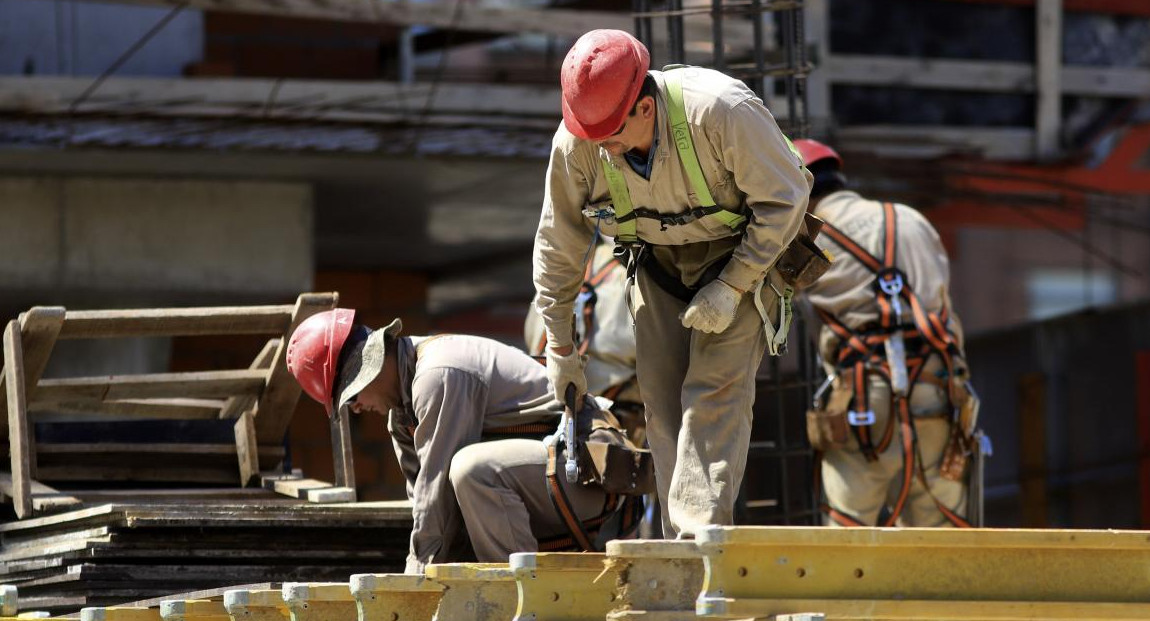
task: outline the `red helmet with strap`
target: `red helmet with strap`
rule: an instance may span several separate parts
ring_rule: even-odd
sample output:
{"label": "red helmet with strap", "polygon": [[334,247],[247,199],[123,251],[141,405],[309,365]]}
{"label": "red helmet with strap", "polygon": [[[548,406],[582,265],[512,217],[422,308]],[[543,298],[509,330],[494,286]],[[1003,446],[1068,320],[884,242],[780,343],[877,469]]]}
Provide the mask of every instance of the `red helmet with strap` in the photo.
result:
{"label": "red helmet with strap", "polygon": [[610,136],[622,126],[631,110],[640,91],[650,65],[649,53],[645,46],[633,36],[621,30],[600,29],[587,32],[578,39],[566,56],[561,69],[562,113],[565,127],[574,135],[584,140],[600,140]]}
{"label": "red helmet with strap", "polygon": [[804,165],[809,167],[817,162],[829,159],[835,162],[838,169],[842,170],[843,162],[837,151],[822,143],[811,139],[799,139],[794,141],[794,144],[801,154]]}
{"label": "red helmet with strap", "polygon": [[351,331],[355,314],[355,309],[338,308],[313,315],[303,321],[296,329],[290,338],[286,354],[286,362],[289,369],[306,394],[325,406],[330,417],[333,410],[333,394],[340,352]]}

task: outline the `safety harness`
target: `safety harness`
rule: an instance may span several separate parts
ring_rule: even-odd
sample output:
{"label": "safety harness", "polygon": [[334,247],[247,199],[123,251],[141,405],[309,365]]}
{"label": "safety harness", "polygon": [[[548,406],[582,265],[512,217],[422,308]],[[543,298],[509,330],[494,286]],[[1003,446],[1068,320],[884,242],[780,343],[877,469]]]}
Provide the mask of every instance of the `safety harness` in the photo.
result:
{"label": "safety harness", "polygon": [[647,218],[659,221],[662,231],[673,225],[683,225],[707,217],[716,218],[736,232],[745,224],[747,217],[718,206],[711,195],[695,152],[686,115],[681,72],[677,71],[683,65],[664,67],[664,77],[667,86],[668,110],[672,137],[691,186],[695,193],[699,206],[676,214],[666,214],[651,209],[634,207],[622,172],[609,158],[601,158],[614,208],[614,217],[617,224],[616,242],[624,245],[638,243],[637,218]]}
{"label": "safety harness", "polygon": [[[870,254],[864,247],[829,223],[824,223],[823,232],[843,250],[875,275],[874,287],[880,318],[877,326],[860,330],[852,330],[823,308],[815,308],[823,322],[840,340],[834,366],[841,370],[849,370],[854,396],[847,420],[862,452],[868,461],[876,461],[892,442],[896,417],[899,425],[904,465],[901,487],[897,500],[883,526],[893,526],[904,509],[914,477],[918,476],[924,488],[946,518],[957,527],[969,527],[967,520],[950,510],[930,492],[918,446],[909,400],[913,388],[919,380],[935,383],[947,391],[948,399],[953,402],[950,385],[921,372],[931,355],[939,354],[949,378],[955,371],[955,358],[961,356],[955,337],[947,328],[949,313],[945,306],[939,313],[928,312],[922,305],[903,271],[896,267],[898,241],[896,212],[893,203],[885,202],[883,206],[883,250],[881,258]],[[876,373],[886,380],[891,389],[892,415],[876,444],[874,433],[875,415],[869,404],[867,385],[867,373]],[[844,526],[865,526],[861,521],[824,503],[822,509],[837,523]],[[816,497],[821,497],[821,468],[816,465]],[[904,308],[909,308],[911,323],[903,322]]]}
{"label": "safety harness", "polygon": [[[686,303],[690,303],[696,293],[705,285],[717,278],[729,260],[729,256],[710,265],[694,286],[687,286],[676,276],[667,272],[651,254],[648,244],[638,237],[637,218],[648,218],[658,221],[662,231],[670,226],[683,225],[708,217],[719,220],[737,234],[745,227],[747,216],[719,207],[711,194],[695,150],[686,113],[681,70],[687,65],[668,65],[664,70],[671,137],[679,154],[683,169],[699,205],[676,214],[667,214],[651,209],[634,207],[622,172],[608,156],[600,158],[612,201],[614,219],[617,224],[616,239],[616,257],[627,257],[627,277],[633,280],[638,267],[642,266],[654,283],[667,293]],[[790,307],[795,289],[787,284],[781,291],[763,278],[752,293],[766,333],[768,351],[773,357],[784,353],[793,313]],[[772,324],[760,298],[762,286],[770,286],[779,297],[778,324]],[[784,136],[791,150],[798,158],[798,152],[791,141]],[[601,217],[605,214],[601,209],[592,215]]]}

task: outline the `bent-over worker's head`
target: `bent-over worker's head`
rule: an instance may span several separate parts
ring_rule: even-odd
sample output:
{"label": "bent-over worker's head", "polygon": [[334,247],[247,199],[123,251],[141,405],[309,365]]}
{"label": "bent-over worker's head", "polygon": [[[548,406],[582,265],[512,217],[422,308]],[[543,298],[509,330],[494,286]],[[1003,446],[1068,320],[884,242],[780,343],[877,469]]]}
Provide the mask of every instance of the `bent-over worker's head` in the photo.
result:
{"label": "bent-over worker's head", "polygon": [[794,145],[801,155],[804,165],[813,175],[814,181],[810,195],[811,200],[809,204],[812,209],[817,200],[831,193],[844,189],[846,185],[846,176],[842,173],[843,163],[841,156],[832,148],[818,141],[810,139],[799,139],[794,141]]}
{"label": "bent-over worker's head", "polygon": [[[381,330],[372,330],[366,326],[354,322],[355,310],[339,308],[314,315],[302,322],[292,334],[286,353],[287,366],[306,394],[323,405],[329,417],[346,405],[355,412],[366,410],[386,412],[384,401],[373,389],[370,400],[366,393],[384,371],[388,341],[392,342],[402,329],[402,322],[397,318]],[[364,403],[358,403],[362,395]]]}
{"label": "bent-over worker's head", "polygon": [[649,52],[643,44],[630,34],[620,30],[601,29],[588,32],[578,39],[566,56],[561,69],[562,112],[565,128],[577,137],[599,143],[615,155],[650,143],[645,138],[652,130],[656,105],[653,97],[655,90],[654,81],[648,75],[650,64]]}

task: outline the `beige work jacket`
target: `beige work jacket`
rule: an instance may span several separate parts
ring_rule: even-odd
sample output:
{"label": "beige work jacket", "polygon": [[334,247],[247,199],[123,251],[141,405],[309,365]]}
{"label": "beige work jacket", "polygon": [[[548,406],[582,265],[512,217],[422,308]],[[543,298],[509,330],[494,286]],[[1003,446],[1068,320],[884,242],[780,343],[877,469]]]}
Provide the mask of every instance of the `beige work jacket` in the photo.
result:
{"label": "beige work jacket", "polygon": [[[898,240],[896,266],[902,271],[927,312],[938,313],[946,306],[951,314],[950,328],[962,346],[962,334],[960,323],[950,304],[949,293],[949,267],[947,254],[935,229],[920,212],[905,205],[895,204]],[[810,304],[829,313],[852,330],[880,321],[880,311],[876,301],[874,286],[875,275],[823,234],[817,238],[818,245],[832,254],[835,260],[829,270],[805,291]],[[837,228],[877,258],[883,259],[884,224],[882,202],[864,199],[852,191],[841,191],[825,196],[812,213]],[[825,361],[833,361],[838,339],[825,326],[820,335],[820,352]],[[911,323],[910,308],[905,308],[903,322]]]}
{"label": "beige work jacket", "polygon": [[[710,217],[662,229],[658,220],[637,218],[638,237],[649,244],[680,245],[718,240],[741,234],[741,240],[719,278],[738,288],[751,291],[800,229],[812,180],[761,100],[743,83],[714,70],[693,67],[674,70],[682,72],[685,109],[694,147],[711,195],[720,207],[747,215],[749,223],[741,233]],[[597,224],[605,234],[614,236],[618,227],[612,219],[596,219],[584,214],[584,209],[604,207],[612,202],[600,158],[611,157],[592,142],[578,139],[561,125],[554,136],[542,210],[533,256],[533,277],[537,291],[536,306],[545,321],[550,346],[559,347],[571,344],[572,305],[582,280],[584,258]],[[657,84],[657,135],[650,181],[635,173],[621,156],[614,159],[627,184],[633,205],[674,215],[699,206],[674,145],[667,111],[666,85],[663,71],[650,71]]]}
{"label": "beige work jacket", "polygon": [[[553,396],[544,367],[518,349],[490,339],[465,335],[448,335],[433,337],[402,337],[396,340],[402,407],[389,411],[388,427],[413,506],[413,527],[406,570],[418,573],[427,563],[444,561],[453,539],[463,533],[463,526],[449,477],[450,460],[460,448],[480,441],[486,431],[532,423],[544,423],[558,428],[564,407]],[[619,425],[608,413],[598,412],[592,417],[623,436]],[[597,434],[595,440],[612,441],[612,434]],[[498,462],[500,455],[492,454],[492,460]]]}

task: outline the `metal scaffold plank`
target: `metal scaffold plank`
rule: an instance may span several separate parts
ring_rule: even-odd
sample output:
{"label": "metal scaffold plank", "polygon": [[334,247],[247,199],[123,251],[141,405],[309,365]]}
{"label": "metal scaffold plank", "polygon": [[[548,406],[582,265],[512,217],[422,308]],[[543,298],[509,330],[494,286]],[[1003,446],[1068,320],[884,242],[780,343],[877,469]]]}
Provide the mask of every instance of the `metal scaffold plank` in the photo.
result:
{"label": "metal scaffold plank", "polygon": [[705,556],[706,572],[703,589],[697,601],[697,614],[729,618],[744,618],[818,611],[834,618],[929,619],[1015,619],[1150,618],[1150,533],[1127,531],[1012,530],[976,529],[828,529],[812,527],[716,527],[702,531],[696,541]]}
{"label": "metal scaffold plank", "polygon": [[438,621],[454,621],[464,619],[479,621],[505,621],[512,618],[516,612],[518,598],[514,572],[508,565],[492,563],[455,563],[449,564],[433,564],[426,567],[425,575],[443,586],[444,591],[434,619]]}
{"label": "metal scaffold plank", "polygon": [[615,575],[605,564],[605,554],[581,553],[515,553],[510,556],[510,566],[515,575],[518,591],[517,608],[514,621],[532,621],[539,619],[558,621],[602,620],[613,606],[615,598]]}
{"label": "metal scaffold plank", "polygon": [[695,609],[696,599],[702,587],[704,570],[702,553],[693,541],[663,541],[617,540],[608,543],[606,550],[608,564],[612,567],[617,577],[615,582],[616,598],[613,609],[607,618],[613,621],[634,620],[653,621],[683,621],[696,618]]}
{"label": "metal scaffold plank", "polygon": [[285,583],[282,590],[283,599],[289,611],[292,621],[356,621],[358,615],[356,602],[347,583]]}
{"label": "metal scaffold plank", "polygon": [[236,589],[225,591],[224,596],[224,606],[235,621],[289,621],[290,613],[279,589],[266,589],[252,590]]}
{"label": "metal scaffold plank", "polygon": [[350,577],[351,591],[356,600],[360,621],[432,621],[443,592],[443,586],[425,576],[398,574],[357,574]]}

